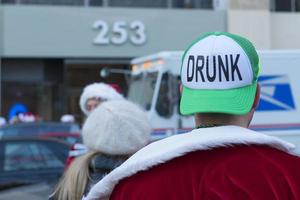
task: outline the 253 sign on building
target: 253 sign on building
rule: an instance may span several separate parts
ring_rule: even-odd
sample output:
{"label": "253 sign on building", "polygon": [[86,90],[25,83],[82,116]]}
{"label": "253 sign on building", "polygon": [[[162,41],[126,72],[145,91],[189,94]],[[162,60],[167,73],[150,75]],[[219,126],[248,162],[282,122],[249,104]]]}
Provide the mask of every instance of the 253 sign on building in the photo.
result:
{"label": "253 sign on building", "polygon": [[127,42],[130,42],[135,45],[142,45],[146,42],[147,38],[146,32],[146,28],[143,22],[136,20],[131,22],[127,22],[122,20],[120,21],[116,21],[111,24],[107,22],[102,20],[97,20],[99,21],[95,21],[93,25],[93,29],[99,31],[98,35],[96,37],[93,41],[94,44],[99,45],[107,45],[112,44],[117,45],[121,45]]}

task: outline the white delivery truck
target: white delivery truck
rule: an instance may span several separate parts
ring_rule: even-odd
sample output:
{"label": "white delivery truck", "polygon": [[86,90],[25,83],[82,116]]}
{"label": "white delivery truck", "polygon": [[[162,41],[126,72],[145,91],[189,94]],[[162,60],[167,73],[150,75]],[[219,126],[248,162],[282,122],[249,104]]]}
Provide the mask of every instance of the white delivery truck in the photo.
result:
{"label": "white delivery truck", "polygon": [[[147,110],[149,118],[151,122],[153,130],[152,136],[154,140],[159,139],[164,137],[189,131],[195,127],[192,116],[181,116],[179,110],[180,93],[179,95],[180,81],[181,57],[183,52],[170,51],[168,52],[161,52],[151,55],[140,57],[132,60],[132,69],[128,94],[128,99],[137,103]],[[269,134],[281,136],[290,141],[294,141],[296,136],[299,135],[299,146],[300,144],[300,51],[280,51],[271,50],[267,51],[259,51],[261,67],[259,82],[261,86],[261,99],[250,128],[259,131]]]}

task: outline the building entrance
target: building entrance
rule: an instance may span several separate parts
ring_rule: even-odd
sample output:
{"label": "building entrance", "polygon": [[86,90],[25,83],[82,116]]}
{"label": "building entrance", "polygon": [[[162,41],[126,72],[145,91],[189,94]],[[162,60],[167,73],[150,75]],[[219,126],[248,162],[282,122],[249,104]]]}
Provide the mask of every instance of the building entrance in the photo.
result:
{"label": "building entrance", "polygon": [[126,78],[124,74],[119,74],[111,73],[108,77],[104,78],[100,76],[100,72],[103,68],[124,69],[129,69],[129,64],[104,64],[102,63],[98,64],[92,63],[94,64],[74,63],[65,63],[65,81],[66,101],[66,112],[74,115],[78,123],[82,123],[84,119],[84,115],[81,111],[79,105],[79,99],[84,87],[90,84],[97,82],[103,82],[109,84],[116,84],[120,89],[122,94],[125,96],[127,92],[127,83]]}

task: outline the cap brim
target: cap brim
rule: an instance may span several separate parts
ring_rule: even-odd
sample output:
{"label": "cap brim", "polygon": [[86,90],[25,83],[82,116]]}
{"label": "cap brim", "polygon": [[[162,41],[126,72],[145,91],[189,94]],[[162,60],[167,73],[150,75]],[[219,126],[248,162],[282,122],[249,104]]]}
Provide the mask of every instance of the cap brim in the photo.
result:
{"label": "cap brim", "polygon": [[247,113],[251,110],[254,100],[256,92],[257,83],[256,82],[251,85],[239,88],[222,90],[198,90],[192,89],[185,87],[183,87],[182,95],[180,105],[180,110],[181,114],[186,115],[197,113],[222,113],[238,115],[243,115]]}

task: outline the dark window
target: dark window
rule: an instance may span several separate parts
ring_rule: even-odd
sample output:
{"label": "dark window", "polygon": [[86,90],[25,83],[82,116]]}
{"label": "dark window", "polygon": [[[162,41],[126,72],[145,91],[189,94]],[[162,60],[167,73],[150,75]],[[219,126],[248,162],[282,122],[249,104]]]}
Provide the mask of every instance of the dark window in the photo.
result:
{"label": "dark window", "polygon": [[271,12],[272,11],[286,12],[295,11],[300,11],[300,0],[271,0],[270,5]]}
{"label": "dark window", "polygon": [[15,4],[16,2],[16,0],[2,0],[1,2],[0,0],[0,5],[1,3],[4,4]]}
{"label": "dark window", "polygon": [[101,0],[2,0],[2,4],[30,4],[53,5],[64,5],[87,6],[98,6],[121,7],[133,7],[156,8],[170,8],[168,7],[177,8],[196,8],[211,9],[213,5],[213,0],[150,0],[152,1],[146,0],[105,0],[107,1]]}
{"label": "dark window", "polygon": [[296,3],[295,7],[296,11],[300,11],[300,0],[296,0],[295,5]]}
{"label": "dark window", "polygon": [[127,96],[129,100],[134,102],[138,104],[147,110],[150,110],[152,102],[152,100],[156,84],[158,75],[158,72],[152,72],[147,74],[147,76],[144,75],[146,74],[140,74],[132,76],[130,82],[130,87],[128,92],[128,96]]}
{"label": "dark window", "polygon": [[89,0],[89,5],[92,6],[103,6],[103,0]]}
{"label": "dark window", "polygon": [[172,0],[172,7],[177,8],[189,8],[206,9],[212,9],[213,7],[213,1],[211,0]]}
{"label": "dark window", "polygon": [[290,0],[273,0],[274,3],[273,7],[274,5],[274,10],[277,11],[292,11],[292,1]]}
{"label": "dark window", "polygon": [[167,7],[167,0],[150,0],[152,1],[146,0],[111,0],[108,2],[109,6],[118,7],[139,7],[156,8],[160,8]]}
{"label": "dark window", "polygon": [[4,171],[28,170],[40,169],[53,168],[63,168],[64,163],[57,158],[52,151],[48,149],[45,145],[35,142],[15,142],[10,143],[6,143],[5,150]]}
{"label": "dark window", "polygon": [[213,3],[212,2],[214,1],[210,0],[195,0],[193,1],[192,1],[194,5],[193,7],[195,8],[210,9],[213,7]]}
{"label": "dark window", "polygon": [[45,168],[62,168],[64,165],[64,163],[58,159],[54,153],[46,146],[41,144],[39,144],[40,149],[40,153],[43,157],[45,161],[44,164],[45,162]]}
{"label": "dark window", "polygon": [[185,2],[184,0],[172,0],[172,7],[175,8],[187,8],[188,6]]}
{"label": "dark window", "polygon": [[13,3],[18,4],[30,4],[47,5],[83,5],[83,0],[3,0],[2,3],[5,4]]}
{"label": "dark window", "polygon": [[173,115],[174,107],[176,104],[178,98],[178,94],[174,94],[177,93],[174,91],[178,89],[175,88],[179,88],[174,83],[175,78],[171,75],[167,73],[164,73],[162,77],[157,101],[156,106],[156,110],[159,115],[167,118],[172,116]]}

